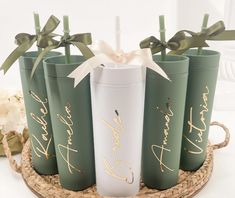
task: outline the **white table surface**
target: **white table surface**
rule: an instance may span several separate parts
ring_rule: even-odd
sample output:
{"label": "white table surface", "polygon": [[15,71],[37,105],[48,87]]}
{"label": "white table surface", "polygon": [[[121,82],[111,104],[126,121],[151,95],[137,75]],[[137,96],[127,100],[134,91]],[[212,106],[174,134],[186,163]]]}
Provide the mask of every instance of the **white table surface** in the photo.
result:
{"label": "white table surface", "polygon": [[[202,190],[199,194],[194,197],[199,198],[235,198],[235,190],[234,192],[235,184],[234,180],[235,178],[235,169],[234,171],[235,163],[235,144],[233,136],[235,129],[235,111],[214,111],[213,113],[212,120],[220,121],[226,125],[230,129],[231,135],[231,140],[229,145],[225,148],[214,152],[214,167],[213,172],[211,178],[206,186]],[[13,172],[10,168],[8,162],[5,158],[0,158],[0,198],[31,198],[36,197],[27,187],[24,182],[22,178],[19,174]],[[222,130],[216,127],[212,127],[210,131],[210,136],[211,142],[218,142],[223,138],[223,134]],[[20,155],[16,158],[20,159]]]}

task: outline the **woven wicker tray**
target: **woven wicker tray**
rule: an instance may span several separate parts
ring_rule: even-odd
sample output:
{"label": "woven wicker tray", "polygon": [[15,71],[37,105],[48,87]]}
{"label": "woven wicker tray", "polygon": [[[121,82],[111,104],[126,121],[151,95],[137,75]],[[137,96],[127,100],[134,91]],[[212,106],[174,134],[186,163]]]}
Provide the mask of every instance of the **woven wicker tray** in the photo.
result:
{"label": "woven wicker tray", "polygon": [[[226,134],[225,140],[221,143],[214,145],[209,144],[207,148],[207,154],[206,159],[204,163],[198,171],[192,172],[188,172],[180,171],[179,180],[177,185],[167,190],[161,191],[150,189],[141,184],[141,189],[139,193],[136,197],[139,198],[146,198],[150,197],[155,198],[185,198],[192,197],[200,191],[206,184],[208,182],[212,172],[213,166],[213,150],[222,148],[226,146],[229,142],[230,137],[228,129],[224,125],[217,122],[214,122],[210,124],[222,127]],[[59,179],[58,175],[52,176],[42,176],[37,174],[32,167],[31,163],[30,146],[30,141],[28,140],[24,146],[22,153],[22,162],[21,166],[17,165],[17,164],[12,157],[8,155],[8,157],[10,160],[11,167],[16,171],[21,173],[25,182],[30,189],[39,197],[44,198],[78,198],[82,197],[87,198],[96,198],[100,197],[96,191],[95,186],[91,187],[86,190],[77,192],[71,191],[64,189],[60,186]]]}

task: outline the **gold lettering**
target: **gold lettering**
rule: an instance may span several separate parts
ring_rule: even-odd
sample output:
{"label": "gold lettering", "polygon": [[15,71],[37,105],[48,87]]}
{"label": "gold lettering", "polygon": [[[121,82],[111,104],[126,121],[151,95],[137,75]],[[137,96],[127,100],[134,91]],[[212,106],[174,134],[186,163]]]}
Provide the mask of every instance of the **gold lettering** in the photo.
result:
{"label": "gold lettering", "polygon": [[[112,164],[106,159],[103,160],[104,168],[106,173],[112,177],[118,180],[123,181],[129,184],[132,184],[134,181],[134,173],[128,163],[122,160],[116,159],[117,152],[120,148],[121,150],[121,134],[123,130],[123,127],[121,118],[117,110],[115,110],[115,112],[116,116],[113,119],[113,121],[116,125],[116,127],[111,124],[103,119],[103,123],[110,129],[111,129],[113,140],[113,145],[112,150],[114,155],[115,155],[114,165],[110,165]],[[128,169],[130,177],[126,176],[122,176],[118,173],[117,169],[121,166],[123,166],[123,167]]]}
{"label": "gold lettering", "polygon": [[121,147],[120,143],[120,139],[121,127],[119,122],[115,122],[118,120],[114,118],[113,120],[117,125],[118,123],[118,127],[116,128],[114,127],[106,121],[104,119],[103,122],[107,127],[111,129],[112,132],[114,145],[112,149],[114,150],[112,151],[116,151]]}
{"label": "gold lettering", "polygon": [[[49,159],[49,154],[48,152],[51,141],[51,136],[49,139],[48,135],[49,135],[47,128],[48,123],[47,122],[45,118],[47,116],[48,112],[46,105],[48,102],[46,98],[44,101],[37,95],[32,91],[30,91],[30,94],[33,99],[41,105],[40,112],[43,114],[41,115],[35,115],[35,114],[31,112],[30,114],[33,120],[37,122],[40,126],[41,125],[42,132],[40,133],[41,135],[42,140],[46,143],[46,147],[41,141],[40,138],[38,138],[34,135],[33,134],[31,142],[33,150],[38,158],[43,157],[40,155],[44,155],[46,159]],[[35,142],[38,145],[36,146],[35,147]]]}
{"label": "gold lettering", "polygon": [[188,137],[184,135],[183,137],[192,145],[196,148],[194,149],[198,149],[196,151],[188,150],[189,153],[194,154],[199,154],[203,153],[203,149],[188,138],[186,138]]}
{"label": "gold lettering", "polygon": [[[107,174],[116,179],[119,180],[123,181],[129,184],[132,184],[134,181],[134,174],[132,170],[132,168],[127,165],[126,164],[124,161],[117,160],[115,165],[112,166],[105,158],[103,162],[104,163],[105,171]],[[131,176],[131,177],[117,175],[119,174],[115,172],[116,167],[120,166],[121,165],[126,165],[126,166],[129,170],[129,172]]]}
{"label": "gold lettering", "polygon": [[[175,170],[170,168],[163,162],[163,158],[165,151],[167,152],[171,152],[171,150],[164,147],[164,145],[160,146],[156,145],[153,145],[152,144],[151,149],[155,157],[158,161],[160,164],[160,168],[161,172],[164,172],[164,168],[165,168],[172,172]],[[156,154],[155,149],[156,148],[160,149],[160,157]]]}
{"label": "gold lettering", "polygon": [[[31,142],[33,150],[35,153],[37,157],[41,158],[41,154],[40,156],[41,153],[44,157],[45,156],[46,159],[49,159],[49,152],[48,152],[51,141],[52,138],[48,139],[50,140],[48,141],[46,146],[44,147],[37,137],[34,135],[32,135],[32,139]],[[35,140],[38,145],[39,146],[35,147],[35,143],[32,141]]]}
{"label": "gold lettering", "polygon": [[199,114],[200,116],[201,126],[196,126],[193,121],[193,107],[190,107],[190,114],[188,123],[189,127],[189,133],[195,132],[196,134],[197,132],[197,139],[193,140],[190,140],[189,137],[185,136],[187,135],[185,133],[183,137],[196,149],[194,150],[188,150],[185,148],[183,148],[189,152],[189,153],[194,154],[199,154],[203,153],[203,149],[196,143],[202,143],[203,141],[203,135],[207,128],[205,121],[205,113],[207,113],[209,111],[208,106],[208,101],[209,89],[207,85],[205,88],[206,90],[202,95],[203,104],[200,104],[200,107],[202,107],[202,109]]}
{"label": "gold lettering", "polygon": [[[59,144],[58,145],[58,149],[62,158],[65,162],[70,173],[73,174],[73,170],[78,171],[76,172],[80,172],[82,171],[70,162],[70,156],[72,152],[77,154],[78,150],[72,148],[73,143],[72,141],[72,137],[74,133],[73,130],[73,124],[71,110],[71,105],[69,104],[65,106],[65,110],[66,114],[65,116],[61,116],[60,114],[57,114],[59,121],[67,127],[66,132],[68,134],[67,141],[67,145]],[[66,155],[64,155],[62,151],[65,151],[66,153]]]}
{"label": "gold lettering", "polygon": [[[163,131],[164,136],[163,141],[161,146],[157,145],[151,145],[151,149],[153,154],[160,164],[160,168],[161,172],[164,172],[164,168],[172,172],[175,170],[170,168],[164,163],[164,157],[166,152],[171,152],[171,150],[167,148],[168,142],[168,137],[170,128],[169,123],[170,125],[171,117],[175,116],[172,110],[170,105],[170,101],[168,101],[166,104],[168,111],[168,112],[163,111],[163,110],[158,107],[157,108],[164,116],[166,122],[165,123],[165,127]],[[160,149],[160,155],[159,157],[155,151],[155,148]],[[169,98],[167,99],[170,100]]]}
{"label": "gold lettering", "polygon": [[[73,173],[72,169],[73,170],[74,170],[78,172],[81,172],[81,170],[73,165],[72,164],[70,161],[70,152],[75,152],[75,153],[79,152],[75,149],[71,148],[70,147],[69,145],[65,146],[61,144],[58,144],[58,149],[59,151],[61,156],[66,163],[69,171],[72,175]],[[63,149],[66,153],[66,155],[63,154]]]}

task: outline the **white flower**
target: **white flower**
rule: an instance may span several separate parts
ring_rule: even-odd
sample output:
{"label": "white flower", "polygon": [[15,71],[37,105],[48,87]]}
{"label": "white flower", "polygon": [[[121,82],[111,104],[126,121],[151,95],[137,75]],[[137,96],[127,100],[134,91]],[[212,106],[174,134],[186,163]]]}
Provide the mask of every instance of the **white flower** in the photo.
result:
{"label": "white flower", "polygon": [[27,127],[26,117],[23,97],[21,92],[18,92],[13,94],[8,91],[4,90],[0,90],[0,130],[5,133],[11,131],[13,131],[22,132],[25,127]]}

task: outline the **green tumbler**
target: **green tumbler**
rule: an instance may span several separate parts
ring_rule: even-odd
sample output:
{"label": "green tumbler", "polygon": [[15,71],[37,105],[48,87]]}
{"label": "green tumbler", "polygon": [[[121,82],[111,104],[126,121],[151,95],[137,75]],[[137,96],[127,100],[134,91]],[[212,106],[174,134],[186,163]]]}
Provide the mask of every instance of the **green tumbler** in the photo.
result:
{"label": "green tumbler", "polygon": [[[23,92],[26,111],[26,115],[28,124],[30,138],[31,142],[32,164],[34,168],[39,174],[48,175],[58,174],[56,159],[54,144],[50,115],[48,102],[45,81],[43,67],[43,63],[41,62],[36,70],[34,75],[32,79],[30,79],[32,68],[36,59],[38,55],[38,52],[31,51],[33,52],[27,52],[19,58],[20,72]],[[46,56],[48,57],[53,56],[57,56],[62,53],[56,52],[49,52]]]}
{"label": "green tumbler", "polygon": [[206,150],[208,142],[208,136],[211,117],[212,110],[215,91],[218,71],[219,61],[220,56],[219,52],[208,50],[203,50],[199,56],[196,49],[193,49],[186,52],[185,55],[189,57],[189,73],[186,102],[185,113],[183,134],[181,156],[181,169],[189,171],[193,171],[198,169],[203,163],[205,159],[206,155]]}
{"label": "green tumbler", "polygon": [[92,113],[91,106],[90,77],[88,74],[74,89],[74,79],[66,77],[85,60],[83,56],[70,56],[70,63],[65,63],[65,56],[60,56],[58,57],[49,58],[44,61],[44,66],[45,76],[50,107],[51,117],[55,143],[57,160],[59,175],[61,184],[64,188],[75,191],[79,190],[83,190],[91,186],[95,183],[95,174],[94,157],[93,138]]}
{"label": "green tumbler", "polygon": [[183,56],[179,56],[167,55],[164,61],[161,61],[161,56],[155,55],[157,56],[153,56],[154,61],[165,71],[171,80],[170,82],[151,70],[147,69],[146,82],[145,105],[143,139],[142,164],[143,168],[142,171],[144,184],[149,188],[157,189],[161,190],[169,188],[177,184],[180,161],[180,156],[182,136],[184,113],[186,95],[188,72],[188,65],[189,61],[187,57]]}

